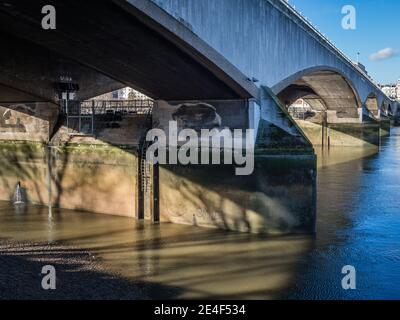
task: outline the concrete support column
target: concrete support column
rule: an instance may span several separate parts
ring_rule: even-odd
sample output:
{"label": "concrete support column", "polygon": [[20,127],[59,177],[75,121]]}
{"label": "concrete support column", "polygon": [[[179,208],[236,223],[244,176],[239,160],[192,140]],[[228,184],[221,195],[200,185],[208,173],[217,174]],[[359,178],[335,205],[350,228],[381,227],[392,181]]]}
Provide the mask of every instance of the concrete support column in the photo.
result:
{"label": "concrete support column", "polygon": [[249,103],[249,111],[248,109],[249,117],[249,128],[255,130],[253,131],[257,134],[254,135],[255,141],[253,142],[256,142],[258,130],[259,130],[259,126],[261,118],[261,108],[260,106],[255,99],[250,99],[248,103]]}
{"label": "concrete support column", "polygon": [[50,102],[18,102],[14,103],[10,102],[4,103],[0,103],[0,113],[3,115],[2,120],[3,124],[0,124],[0,141],[25,141],[43,143],[48,143],[57,122],[59,113],[59,106]]}
{"label": "concrete support column", "polygon": [[380,135],[381,137],[388,136],[390,135],[391,121],[389,117],[382,113],[381,112],[379,120],[380,128]]}
{"label": "concrete support column", "polygon": [[364,107],[360,107],[362,108],[358,108],[357,112],[358,111],[359,118],[359,122],[362,123],[363,121],[363,119]]}
{"label": "concrete support column", "polygon": [[297,121],[300,126],[308,138],[314,146],[329,147],[341,146],[346,147],[379,146],[380,128],[380,122],[375,119],[368,111],[365,107],[358,109],[359,118],[353,118],[339,117],[336,110],[326,110],[326,119],[323,115],[319,121]]}
{"label": "concrete support column", "polygon": [[[199,112],[208,105],[215,111],[222,127],[233,129],[254,129],[256,138],[254,154],[254,171],[248,175],[240,176],[235,173],[237,166],[229,164],[191,164],[187,165],[177,164],[159,165],[160,215],[161,220],[175,223],[267,234],[308,233],[315,233],[316,201],[316,158],[311,145],[278,102],[274,95],[265,90],[260,103],[255,100],[243,101],[186,101],[172,102],[158,101],[154,109],[153,120],[157,127],[169,131],[168,124],[172,117],[182,116],[187,120],[186,114],[193,117],[193,112]],[[208,123],[203,123],[205,130]],[[211,152],[222,152],[215,149]],[[200,132],[198,126],[195,132]]]}

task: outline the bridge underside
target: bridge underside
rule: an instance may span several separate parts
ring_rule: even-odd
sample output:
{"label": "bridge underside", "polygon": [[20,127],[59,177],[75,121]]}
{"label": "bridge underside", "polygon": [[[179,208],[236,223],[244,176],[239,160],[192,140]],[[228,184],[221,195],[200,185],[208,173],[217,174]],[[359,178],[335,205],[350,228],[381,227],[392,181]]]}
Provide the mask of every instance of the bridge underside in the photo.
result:
{"label": "bridge underside", "polygon": [[[153,98],[169,99],[222,99],[249,98],[251,94],[222,72],[212,63],[200,55],[196,51],[132,6],[129,11],[112,1],[96,0],[81,1],[41,0],[36,1],[21,0],[8,2],[0,7],[0,31],[3,42],[3,49],[0,54],[0,67],[4,70],[0,76],[0,84],[23,91],[42,100],[54,101],[54,83],[59,82],[61,77],[71,77],[81,88],[80,99],[86,99],[125,86],[133,87]],[[51,4],[57,8],[57,21],[56,30],[45,30],[41,28],[42,6]]]}

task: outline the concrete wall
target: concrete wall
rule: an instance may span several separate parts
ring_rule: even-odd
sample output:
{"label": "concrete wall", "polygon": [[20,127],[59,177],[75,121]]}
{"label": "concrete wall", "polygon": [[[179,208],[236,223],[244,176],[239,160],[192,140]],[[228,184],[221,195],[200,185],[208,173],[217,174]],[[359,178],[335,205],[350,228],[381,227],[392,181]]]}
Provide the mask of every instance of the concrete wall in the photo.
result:
{"label": "concrete wall", "polygon": [[48,205],[49,201],[49,191],[52,205],[64,208],[85,210],[93,212],[111,214],[134,217],[137,213],[138,141],[143,133],[145,120],[141,117],[126,117],[121,123],[120,128],[105,128],[99,131],[98,137],[83,135],[71,134],[67,132],[74,132],[73,128],[60,127],[53,136],[49,149],[49,138],[58,119],[58,106],[48,103],[18,103],[0,107],[0,200],[11,200],[16,186],[19,181],[26,192],[29,202]]}
{"label": "concrete wall", "polygon": [[[315,199],[316,159],[311,145],[296,125],[267,91],[262,96],[260,107],[255,101],[201,101],[173,102],[157,101],[153,115],[153,127],[163,128],[165,132],[169,131],[169,121],[175,118],[181,108],[185,108],[184,122],[180,124],[180,130],[189,127],[200,132],[196,119],[201,118],[201,111],[207,106],[215,109],[215,116],[207,118],[209,127],[204,122],[202,128],[236,129],[259,128],[255,141],[255,170],[250,176],[236,176],[235,167],[230,165],[159,165],[159,207],[162,220],[177,223],[257,233],[277,234],[298,233],[314,233],[315,215]],[[218,126],[213,120],[218,119]]]}
{"label": "concrete wall", "polygon": [[55,104],[44,102],[22,103],[0,103],[0,141],[25,141],[40,142],[47,143],[56,123],[59,111],[59,107]]}
{"label": "concrete wall", "polygon": [[[134,150],[122,150],[118,148],[105,145],[73,145],[55,148],[51,149],[51,166],[49,163],[48,148],[41,143],[23,142],[4,142],[0,143],[0,200],[11,200],[18,180],[26,192],[29,202],[47,205],[49,201],[49,185],[51,185],[51,201],[54,206],[70,209],[86,210],[92,212],[111,214],[134,217],[136,213],[137,177],[137,157]],[[51,184],[48,179],[49,171],[51,176]]]}
{"label": "concrete wall", "polygon": [[[235,176],[234,166],[161,166],[159,180],[161,217],[163,221],[249,232],[275,234],[314,232],[315,216],[315,198],[316,160],[311,147],[280,107],[272,108],[275,99],[264,97],[262,105],[257,107],[254,101],[206,101],[214,106],[217,113],[209,125],[215,127],[214,119],[219,120],[220,128],[245,129],[251,126],[249,108],[260,109],[260,123],[262,135],[257,136],[257,144],[254,173],[249,176]],[[0,130],[0,200],[11,200],[16,186],[19,181],[29,202],[100,213],[135,217],[138,213],[139,189],[138,182],[138,148],[140,139],[147,130],[145,116],[125,115],[118,128],[103,127],[96,131],[96,137],[77,132],[74,122],[60,124],[57,106],[41,104],[19,106],[10,105],[1,109],[3,133]],[[155,122],[161,125],[161,120],[168,120],[166,113],[177,116],[189,107],[198,108],[198,104],[157,102],[154,114]],[[188,115],[192,115],[192,120],[197,120],[197,114],[182,114],[183,126],[188,120]],[[197,125],[189,120],[188,125]],[[156,120],[162,110],[161,119]],[[57,122],[56,131],[51,135]],[[240,105],[240,114],[236,111]]]}
{"label": "concrete wall", "polygon": [[176,223],[256,233],[276,234],[299,233],[315,233],[315,222],[316,206],[315,199],[316,159],[314,155],[307,156],[260,156],[255,158],[256,166],[255,172],[250,176],[235,176],[233,166],[164,166],[160,168],[160,213],[163,220]]}
{"label": "concrete wall", "polygon": [[321,146],[323,143],[323,139],[325,139],[325,137],[323,137],[324,133],[323,127],[321,124],[308,121],[300,120],[296,120],[296,121],[299,125],[303,131],[304,133],[314,146]]}
{"label": "concrete wall", "polygon": [[380,122],[364,123],[331,123],[324,127],[320,124],[302,120],[295,120],[299,125],[305,134],[315,147],[323,145],[350,147],[371,146],[379,146],[380,138]]}
{"label": "concrete wall", "polygon": [[390,132],[391,122],[390,118],[382,117],[380,120],[380,135],[382,136],[386,136],[390,135]]}

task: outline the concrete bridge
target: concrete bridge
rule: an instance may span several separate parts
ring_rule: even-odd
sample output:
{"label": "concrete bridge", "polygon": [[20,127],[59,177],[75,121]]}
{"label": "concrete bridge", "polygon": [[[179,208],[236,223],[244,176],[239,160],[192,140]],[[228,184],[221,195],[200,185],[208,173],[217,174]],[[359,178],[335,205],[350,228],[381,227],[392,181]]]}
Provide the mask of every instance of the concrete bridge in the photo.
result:
{"label": "concrete bridge", "polygon": [[[390,132],[390,119],[396,119],[400,110],[398,104],[384,95],[362,68],[351,61],[285,2],[277,0],[88,0],[84,1],[38,0],[9,0],[0,7],[0,32],[6,49],[0,51],[0,103],[4,108],[28,114],[26,122],[32,123],[32,118],[43,119],[31,132],[28,125],[21,129],[21,116],[16,130],[0,134],[0,139],[48,143],[55,137],[64,144],[97,144],[101,141],[124,149],[131,147],[138,174],[135,178],[134,195],[122,193],[124,197],[135,200],[113,212],[143,218],[146,205],[145,200],[150,197],[150,215],[169,221],[255,232],[280,233],[314,231],[315,214],[315,158],[312,145],[333,145],[350,146],[379,145],[380,135]],[[256,130],[256,169],[254,174],[246,178],[233,177],[230,168],[164,166],[153,170],[151,191],[148,196],[141,184],[139,136],[146,132],[142,123],[135,128],[136,120],[125,121],[126,127],[102,132],[94,137],[78,137],[64,134],[60,106],[64,103],[60,88],[75,87],[76,100],[81,101],[124,86],[133,87],[155,99],[154,124],[164,121],[183,103],[205,103],[213,106],[222,120],[222,127],[245,129],[252,128]],[[63,188],[66,168],[54,176],[58,194],[54,204],[102,212],[111,210],[107,207],[96,208],[96,182],[86,189],[85,196],[93,197],[90,202],[82,196],[77,200],[77,193],[83,190],[79,184]],[[313,116],[303,120],[291,118],[286,109],[299,98],[306,100],[314,111]],[[57,25],[55,30],[44,30],[41,25],[42,7],[51,4],[57,9]],[[35,197],[41,202],[46,189],[43,185]],[[130,145],[126,140],[127,136],[135,136]],[[42,129],[47,125],[45,134],[35,134]],[[122,174],[110,182],[126,178]],[[63,165],[72,160],[67,154]]]}
{"label": "concrete bridge", "polygon": [[[387,129],[387,118],[397,114],[397,103],[389,99],[376,85],[360,64],[353,63],[321,33],[284,1],[276,0],[218,0],[189,1],[179,0],[154,0],[154,2],[186,26],[198,37],[203,40],[220,54],[243,74],[237,75],[229,68],[225,72],[240,84],[259,102],[261,93],[243,84],[243,78],[252,82],[257,81],[258,86],[266,85],[287,107],[301,97],[308,102],[314,110],[323,114],[319,118],[313,119],[319,126],[302,123],[303,129],[315,145],[328,141],[332,144],[352,146],[358,142],[345,136],[354,136],[354,131],[371,130],[371,122],[379,122]],[[332,137],[324,137],[323,124],[343,133]],[[146,11],[139,1],[132,0],[127,2]],[[378,143],[371,135],[366,141]],[[177,30],[168,23],[164,23],[164,27]],[[218,58],[214,58],[214,63],[219,66]],[[149,16],[154,11],[150,9]]]}
{"label": "concrete bridge", "polygon": [[[206,0],[196,1],[174,0],[105,0],[78,2],[49,1],[57,8],[57,29],[49,31],[41,29],[40,11],[46,1],[10,1],[1,8],[1,29],[9,50],[1,53],[3,71],[0,82],[8,88],[14,88],[45,100],[55,100],[54,85],[62,73],[80,84],[81,89],[77,96],[82,100],[124,85],[134,87],[156,99],[172,100],[227,99],[254,99],[259,106],[262,100],[260,86],[268,86],[283,104],[288,105],[298,98],[304,98],[314,109],[323,114],[312,122],[320,124],[324,122],[347,125],[382,120],[397,114],[397,104],[384,95],[362,68],[351,61],[284,1],[276,0]],[[29,78],[40,71],[44,74],[33,85]],[[314,133],[307,125],[304,130],[313,138]],[[353,142],[338,141],[338,144],[352,144]],[[23,63],[16,63],[19,58]]]}

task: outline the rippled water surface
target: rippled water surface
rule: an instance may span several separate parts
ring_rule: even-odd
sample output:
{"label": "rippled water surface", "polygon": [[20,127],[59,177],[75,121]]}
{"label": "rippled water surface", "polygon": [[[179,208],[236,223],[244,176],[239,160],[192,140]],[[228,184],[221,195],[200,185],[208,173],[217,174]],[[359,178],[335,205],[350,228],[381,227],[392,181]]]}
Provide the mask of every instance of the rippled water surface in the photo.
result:
{"label": "rippled water surface", "polygon": [[[303,271],[297,275],[296,285],[287,292],[290,298],[317,299],[400,299],[400,132],[399,128],[393,128],[390,138],[383,138],[379,154],[372,149],[358,149],[348,148],[334,150],[319,157],[318,188],[318,215],[317,228],[318,232],[311,251],[307,255]],[[341,289],[341,268],[345,265],[353,265],[357,271],[357,290],[345,291]]]}
{"label": "rippled water surface", "polygon": [[[103,261],[110,272],[116,272],[125,278],[142,283],[147,294],[154,298],[254,298],[259,299],[282,298],[309,299],[400,299],[400,129],[393,129],[391,137],[383,140],[380,152],[374,149],[345,148],[319,152],[317,237],[313,238],[301,236],[283,237],[266,239],[259,236],[218,231],[170,224],[152,225],[123,218],[65,210],[55,210],[50,220],[46,208],[33,206],[18,210],[8,203],[0,202],[0,237],[17,240],[66,242],[90,250]],[[357,271],[357,290],[346,291],[341,288],[341,270],[344,265],[353,265]]]}

